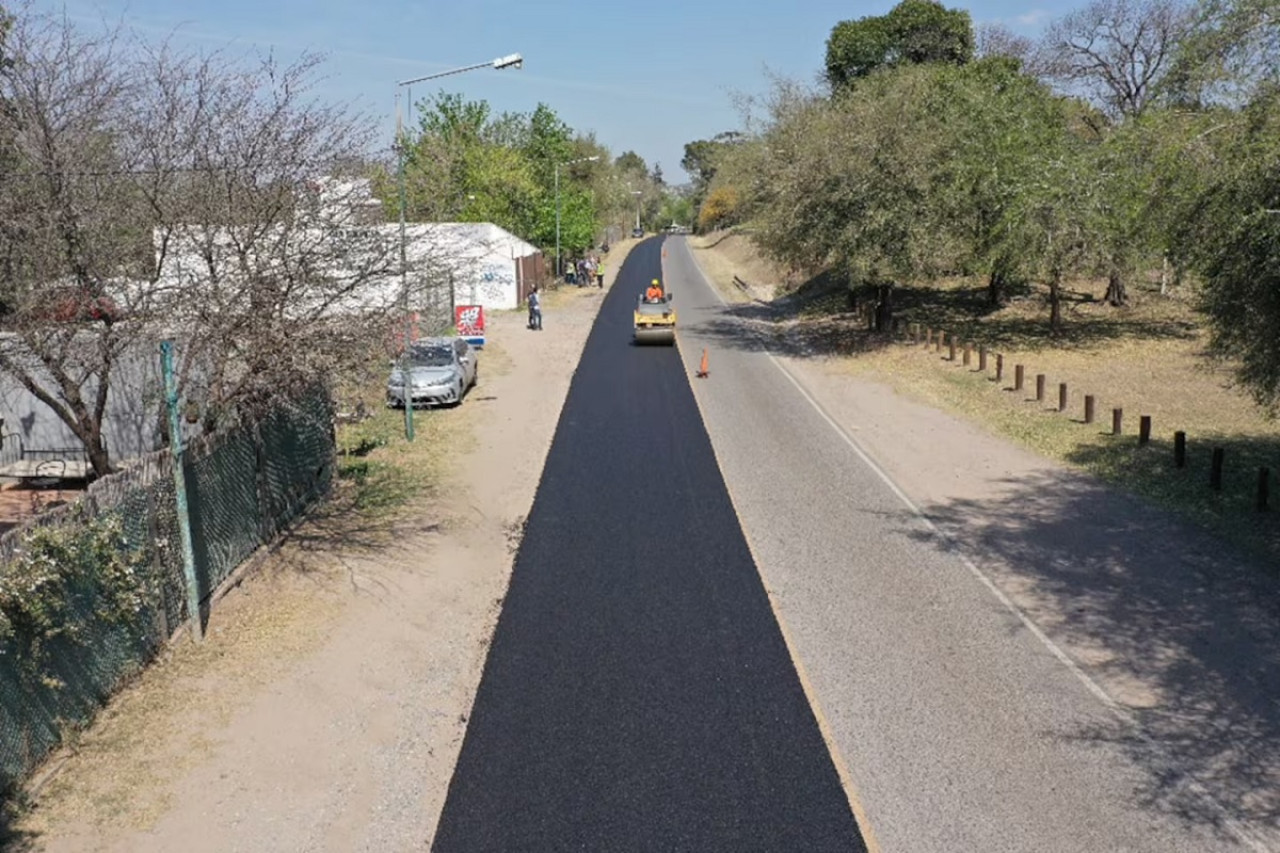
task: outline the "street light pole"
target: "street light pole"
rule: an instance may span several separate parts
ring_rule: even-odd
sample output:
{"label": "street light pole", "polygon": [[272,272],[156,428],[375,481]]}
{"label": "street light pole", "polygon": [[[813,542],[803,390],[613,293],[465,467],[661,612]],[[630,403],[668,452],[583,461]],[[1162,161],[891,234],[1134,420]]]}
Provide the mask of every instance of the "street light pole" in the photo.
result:
{"label": "street light pole", "polygon": [[633,190],[632,192],[637,198],[636,230],[641,230],[641,225],[640,219],[641,215],[641,199],[643,192],[639,190]]}
{"label": "street light pole", "polygon": [[[413,330],[407,273],[407,264],[405,150],[400,96],[397,88],[396,99],[396,139],[399,207],[400,255],[400,274],[405,327],[405,336],[400,365],[402,384],[402,396],[405,413],[405,436],[408,441],[414,441],[414,425],[412,395],[412,384],[409,369],[409,354]],[[509,68],[522,68],[523,60],[519,53],[497,58],[491,61],[453,69],[398,82],[397,87],[406,86],[408,106],[412,111],[412,84],[451,75],[488,67],[498,70]]]}
{"label": "street light pole", "polygon": [[591,156],[555,164],[554,171],[554,186],[556,214],[556,248],[555,267],[557,276],[562,275],[560,258],[561,214],[558,175],[558,171],[561,165],[567,166],[583,162],[593,162],[599,160],[599,156]]}

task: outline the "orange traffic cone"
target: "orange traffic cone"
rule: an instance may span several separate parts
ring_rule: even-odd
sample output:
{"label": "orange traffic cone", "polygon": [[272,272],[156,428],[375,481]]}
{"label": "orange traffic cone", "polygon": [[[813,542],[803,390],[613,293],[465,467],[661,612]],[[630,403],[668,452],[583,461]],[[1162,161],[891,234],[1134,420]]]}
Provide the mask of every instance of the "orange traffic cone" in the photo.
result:
{"label": "orange traffic cone", "polygon": [[707,350],[704,348],[700,367],[696,375],[700,378],[705,378],[709,376],[708,357]]}

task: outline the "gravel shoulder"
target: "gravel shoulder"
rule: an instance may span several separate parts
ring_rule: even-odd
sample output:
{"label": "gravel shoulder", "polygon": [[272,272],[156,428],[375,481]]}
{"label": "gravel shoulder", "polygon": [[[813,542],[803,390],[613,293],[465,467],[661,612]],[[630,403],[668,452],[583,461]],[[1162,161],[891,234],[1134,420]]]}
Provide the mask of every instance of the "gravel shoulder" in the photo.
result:
{"label": "gravel shoulder", "polygon": [[[429,847],[458,754],[489,641],[509,580],[513,550],[534,495],[578,358],[610,281],[605,290],[562,288],[547,295],[543,332],[529,331],[523,309],[489,316],[488,343],[480,358],[480,382],[460,408],[446,413],[459,449],[447,466],[447,478],[408,520],[385,536],[335,535],[318,525],[303,525],[280,550],[227,595],[213,613],[203,646],[180,643],[127,688],[53,765],[15,829],[11,849],[61,851],[332,851],[425,849]],[[607,261],[615,272],[634,243],[616,245]]]}

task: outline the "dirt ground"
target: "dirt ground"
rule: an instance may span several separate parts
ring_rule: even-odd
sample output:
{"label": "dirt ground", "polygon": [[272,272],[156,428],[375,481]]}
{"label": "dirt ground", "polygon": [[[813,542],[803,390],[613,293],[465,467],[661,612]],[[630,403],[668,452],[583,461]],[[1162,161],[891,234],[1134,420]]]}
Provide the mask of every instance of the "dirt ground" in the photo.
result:
{"label": "dirt ground", "polygon": [[[604,291],[563,287],[545,300],[543,332],[528,331],[523,309],[489,316],[487,345],[480,358],[481,381],[461,407],[441,415],[459,420],[446,431],[462,448],[448,465],[448,479],[409,521],[388,532],[305,524],[278,553],[227,595],[212,614],[203,646],[181,641],[110,704],[97,721],[37,777],[31,806],[14,827],[13,850],[82,851],[202,851],[400,850],[428,849],[462,740],[491,632],[506,589],[515,542],[530,506],[568,387]],[[633,240],[612,250],[607,268],[617,271]]]}

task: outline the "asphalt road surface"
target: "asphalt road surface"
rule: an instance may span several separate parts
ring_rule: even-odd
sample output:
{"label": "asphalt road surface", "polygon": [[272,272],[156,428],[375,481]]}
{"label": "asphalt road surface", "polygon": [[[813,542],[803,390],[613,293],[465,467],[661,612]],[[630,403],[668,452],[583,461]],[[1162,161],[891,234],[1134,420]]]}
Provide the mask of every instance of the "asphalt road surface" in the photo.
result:
{"label": "asphalt road surface", "polygon": [[[536,850],[865,851],[854,813],[784,640],[720,472],[677,349],[631,346],[631,312],[636,296],[660,270],[660,240],[649,240],[633,250],[608,293],[571,385],[527,524],[434,843],[436,851]],[[544,335],[556,334],[554,311],[546,313]]]}
{"label": "asphalt road surface", "polygon": [[883,850],[905,853],[1105,851],[1229,851],[1251,849],[1215,822],[1213,807],[1171,808],[1143,792],[1180,786],[1184,769],[1157,754],[1141,755],[1139,732],[987,585],[978,568],[957,556],[914,511],[853,440],[826,415],[751,331],[751,307],[728,308],[702,278],[683,239],[667,239],[666,279],[678,297],[682,359],[691,374],[708,348],[711,377],[693,380],[699,406],[748,541],[844,766],[865,820],[864,833]]}

